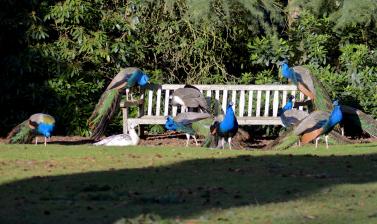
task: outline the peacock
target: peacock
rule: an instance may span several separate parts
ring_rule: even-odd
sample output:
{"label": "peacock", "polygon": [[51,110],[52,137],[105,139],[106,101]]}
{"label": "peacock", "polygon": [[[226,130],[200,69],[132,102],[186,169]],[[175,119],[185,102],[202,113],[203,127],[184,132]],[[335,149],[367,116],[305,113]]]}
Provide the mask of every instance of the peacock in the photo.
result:
{"label": "peacock", "polygon": [[7,141],[10,143],[31,143],[33,137],[35,136],[35,144],[38,144],[38,139],[37,135],[43,135],[45,139],[44,140],[44,145],[47,146],[47,138],[50,138],[55,126],[55,118],[50,115],[41,113],[37,113],[32,115],[26,120],[11,130],[7,137]]}
{"label": "peacock", "polygon": [[176,106],[180,105],[186,107],[190,110],[192,108],[198,108],[206,112],[211,114],[210,108],[209,107],[205,98],[198,88],[195,87],[191,85],[186,85],[182,88],[178,88],[180,89],[175,90],[171,97],[171,105]]}
{"label": "peacock", "polygon": [[[102,95],[93,112],[88,121],[89,126],[92,132],[90,137],[95,140],[100,138],[103,134],[108,124],[118,109],[120,100],[123,93],[127,88],[129,89],[136,86],[145,87],[148,83],[149,79],[148,75],[138,68],[134,67],[128,67],[123,69],[115,76]],[[132,98],[132,92],[131,95]]]}
{"label": "peacock", "polygon": [[293,103],[294,96],[292,95],[290,95],[288,99],[288,102],[278,111],[278,115],[280,118],[284,127],[289,127],[297,123],[303,119],[307,116],[308,116],[308,112],[301,110],[294,109],[294,101]]}
{"label": "peacock", "polygon": [[191,135],[198,147],[198,143],[196,137],[197,134],[203,136],[205,136],[208,132],[209,134],[209,124],[207,129],[206,127],[206,123],[203,123],[203,121],[208,121],[208,120],[211,116],[210,114],[206,113],[188,112],[184,112],[186,113],[181,113],[176,116],[177,117],[168,116],[165,124],[165,128],[168,130],[177,131],[185,134],[187,139],[186,143],[186,147],[188,146]]}
{"label": "peacock", "polygon": [[231,149],[231,140],[233,136],[237,133],[238,129],[238,122],[232,107],[234,103],[230,102],[227,106],[226,113],[224,118],[221,122],[217,121],[214,122],[210,129],[212,135],[217,136],[221,138],[221,142],[219,142],[221,145],[222,149],[224,149],[224,142],[226,137],[229,145],[229,149]]}
{"label": "peacock", "polygon": [[[333,101],[333,109],[330,115],[325,119],[321,118],[322,119],[316,119],[315,125],[309,127],[306,122],[302,122],[295,130],[296,135],[301,135],[300,140],[303,144],[307,143],[313,140],[315,140],[316,146],[317,149],[319,137],[323,135],[325,136],[326,148],[328,148],[328,135],[333,129],[336,125],[340,123],[343,117],[342,110],[341,112],[340,106],[337,100]],[[301,133],[300,129],[306,129]],[[327,114],[327,112],[322,112],[323,115]],[[304,128],[300,128],[300,126],[302,127]]]}
{"label": "peacock", "polygon": [[[300,104],[301,106],[308,105],[308,111],[312,112],[300,122],[289,128],[276,139],[267,145],[266,145],[265,149],[285,149],[293,145],[298,141],[300,136],[295,134],[298,125],[303,132],[308,129],[308,125],[301,125],[307,122],[315,124],[320,120],[327,120],[333,108],[333,103],[328,93],[320,81],[312,74],[310,70],[302,66],[296,66],[292,68],[298,76],[302,78],[310,90],[315,93],[315,100],[307,100],[304,104]],[[340,107],[342,114],[342,122],[349,124],[353,127],[361,128],[366,133],[372,136],[377,136],[377,121],[367,114],[357,109],[342,104]],[[341,131],[336,129],[328,134],[331,138],[331,139],[338,143],[345,144],[355,143],[354,141],[345,137],[337,132]],[[318,119],[318,115],[320,115],[322,114],[321,119]],[[295,107],[299,104],[296,100]]]}
{"label": "peacock", "polygon": [[288,110],[291,110],[293,108],[294,104],[293,100],[294,98],[293,94],[292,96],[291,94],[288,99],[288,101],[283,107],[278,110],[278,114],[277,115],[279,116],[284,112]]}
{"label": "peacock", "polygon": [[284,112],[280,115],[280,118],[284,127],[289,127],[296,124],[300,121],[306,118],[309,114],[308,112],[301,110],[296,109],[292,109]]}
{"label": "peacock", "polygon": [[135,126],[137,125],[131,124],[130,123],[129,130],[129,134],[123,134],[113,135],[106,138],[98,142],[94,143],[94,145],[98,146],[102,145],[107,146],[123,146],[138,145],[140,139],[137,133],[136,134]]}
{"label": "peacock", "polygon": [[295,69],[289,67],[287,59],[283,61],[278,64],[281,65],[283,77],[286,78],[295,85],[296,85],[299,90],[305,95],[309,97],[313,100],[315,99],[315,94],[314,85],[312,80],[310,74],[307,76],[304,74],[296,72]]}

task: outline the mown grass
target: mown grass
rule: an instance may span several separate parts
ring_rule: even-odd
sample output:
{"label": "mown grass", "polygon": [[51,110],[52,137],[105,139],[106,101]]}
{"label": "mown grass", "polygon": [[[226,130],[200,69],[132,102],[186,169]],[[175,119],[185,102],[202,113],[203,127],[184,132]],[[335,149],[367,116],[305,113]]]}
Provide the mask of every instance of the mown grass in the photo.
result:
{"label": "mown grass", "polygon": [[210,150],[201,148],[155,147],[95,147],[87,145],[75,146],[51,145],[0,145],[0,223],[169,223],[377,223],[377,143],[361,145],[334,146],[329,149],[308,146],[281,151],[262,151]]}

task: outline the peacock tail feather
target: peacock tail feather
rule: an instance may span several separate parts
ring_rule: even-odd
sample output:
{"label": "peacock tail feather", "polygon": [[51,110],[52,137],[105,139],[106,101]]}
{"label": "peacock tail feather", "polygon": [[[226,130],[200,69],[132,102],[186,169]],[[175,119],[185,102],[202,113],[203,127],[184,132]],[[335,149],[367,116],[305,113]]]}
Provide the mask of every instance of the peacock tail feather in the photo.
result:
{"label": "peacock tail feather", "polygon": [[104,92],[101,96],[101,97],[92,114],[88,120],[89,127],[92,131],[91,138],[94,139],[99,139],[104,133],[107,126],[110,122],[110,121],[118,109],[121,98],[121,95],[120,90],[116,89],[112,89]]}
{"label": "peacock tail feather", "polygon": [[183,125],[183,124],[176,123],[177,129],[176,127],[176,131],[183,133],[186,133],[191,135],[195,135],[195,131],[192,127],[191,124],[187,125]]}
{"label": "peacock tail feather", "polygon": [[377,137],[377,121],[373,119],[370,115],[366,114],[358,109],[343,105],[341,105],[341,109],[344,117],[348,121],[354,125],[361,128],[362,130],[366,132],[370,135],[374,137]]}
{"label": "peacock tail feather", "polygon": [[11,144],[15,144],[17,143],[22,144],[31,143],[32,139],[34,135],[33,129],[30,128],[29,124],[29,120],[26,120],[11,130],[7,137],[7,142]]}
{"label": "peacock tail feather", "polygon": [[329,133],[329,143],[346,144],[350,144],[355,143],[354,141],[343,136],[337,132],[333,131]]}
{"label": "peacock tail feather", "polygon": [[213,122],[213,118],[208,118],[206,119],[201,120],[194,122],[193,121],[192,127],[195,131],[196,134],[203,137],[207,136],[210,131],[210,126]]}
{"label": "peacock tail feather", "polygon": [[316,97],[314,101],[314,106],[316,110],[327,111],[331,111],[332,109],[332,102],[330,97],[328,93],[325,89],[324,87],[316,77],[312,75],[312,77],[315,88],[316,94],[315,92]]}
{"label": "peacock tail feather", "polygon": [[218,135],[213,135],[210,133],[208,133],[206,139],[205,138],[203,145],[202,143],[202,147],[211,148],[216,148],[218,143],[219,139]]}
{"label": "peacock tail feather", "polygon": [[265,149],[269,149],[282,150],[286,149],[297,143],[299,140],[299,136],[298,136],[293,132],[294,128],[291,127],[283,133],[276,139],[265,147]]}

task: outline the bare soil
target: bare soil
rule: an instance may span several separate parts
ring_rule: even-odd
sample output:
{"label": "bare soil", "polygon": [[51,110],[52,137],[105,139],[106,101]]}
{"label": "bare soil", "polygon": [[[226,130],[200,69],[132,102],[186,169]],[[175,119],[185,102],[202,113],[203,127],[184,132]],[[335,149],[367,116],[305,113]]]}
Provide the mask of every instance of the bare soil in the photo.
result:
{"label": "bare soil", "polygon": [[[186,144],[186,135],[174,132],[168,132],[163,134],[150,135],[146,135],[141,138],[139,145],[160,146],[180,146],[184,147]],[[235,149],[249,150],[251,149],[262,148],[274,139],[262,138],[254,139],[249,137],[246,139],[242,135],[237,134],[232,140],[232,148]],[[91,144],[95,142],[87,137],[75,136],[52,136],[49,144],[75,145],[86,144]],[[195,147],[195,141],[191,138],[189,142],[189,147]],[[43,137],[38,137],[38,143],[42,144],[44,140]],[[198,138],[198,143],[201,144],[204,142],[205,138]],[[5,138],[0,138],[0,143],[6,143]],[[33,143],[36,142],[34,138]],[[228,148],[227,144],[225,147]]]}
{"label": "bare soil", "polygon": [[[180,146],[184,147],[186,144],[186,135],[174,132],[168,132],[163,134],[149,135],[145,135],[140,141],[139,145],[150,146]],[[267,144],[274,140],[273,138],[262,137],[258,137],[254,138],[249,136],[244,136],[241,134],[237,134],[232,140],[232,148],[242,150],[263,149]],[[86,144],[91,144],[95,142],[87,137],[77,136],[52,136],[49,144],[75,145]],[[353,139],[355,143],[363,143],[376,142],[377,138],[364,138],[360,139]],[[190,147],[195,147],[195,142],[191,137],[189,144]],[[42,144],[44,140],[43,137],[38,137],[39,144]],[[197,139],[199,144],[203,143],[205,139],[203,138]],[[0,143],[6,143],[5,138],[0,138]],[[228,148],[227,144],[225,147]]]}

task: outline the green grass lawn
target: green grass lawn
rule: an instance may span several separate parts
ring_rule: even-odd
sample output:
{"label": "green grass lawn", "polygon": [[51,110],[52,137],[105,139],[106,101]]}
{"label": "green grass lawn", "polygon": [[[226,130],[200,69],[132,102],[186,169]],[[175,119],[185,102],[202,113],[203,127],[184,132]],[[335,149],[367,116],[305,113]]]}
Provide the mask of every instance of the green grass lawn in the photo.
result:
{"label": "green grass lawn", "polygon": [[329,149],[308,146],[282,151],[259,151],[211,150],[198,148],[128,147],[108,147],[48,145],[0,145],[0,224],[15,223],[152,223],[195,223],[377,223],[377,143],[361,145],[334,146]]}

